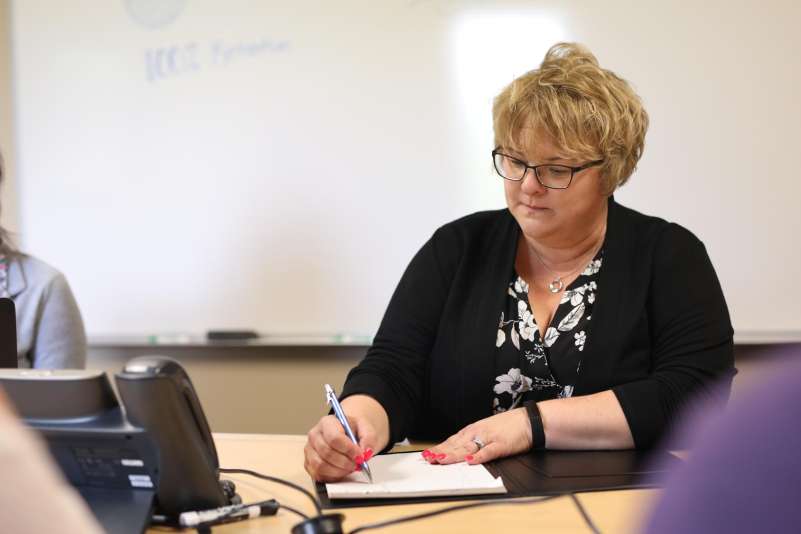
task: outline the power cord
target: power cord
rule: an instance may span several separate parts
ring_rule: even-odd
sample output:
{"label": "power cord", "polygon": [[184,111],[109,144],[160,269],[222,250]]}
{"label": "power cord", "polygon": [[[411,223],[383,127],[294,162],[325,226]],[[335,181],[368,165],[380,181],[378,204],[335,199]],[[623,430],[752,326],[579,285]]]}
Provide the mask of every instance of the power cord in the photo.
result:
{"label": "power cord", "polygon": [[450,506],[436,510],[374,523],[363,525],[352,530],[349,534],[356,534],[368,530],[376,529],[405,522],[421,519],[456,511],[472,508],[507,504],[512,505],[538,503],[552,500],[563,496],[563,494],[557,494],[559,495],[511,500],[494,500]]}
{"label": "power cord", "polygon": [[292,482],[268,475],[265,475],[249,469],[229,468],[221,469],[217,470],[221,473],[232,474],[243,474],[255,477],[261,479],[281,484],[292,488],[305,494],[313,503],[318,515],[322,514],[322,509],[320,503],[314,495],[306,489],[299,485]]}
{"label": "power cord", "polygon": [[581,503],[573,493],[566,493],[549,496],[509,500],[494,500],[451,506],[427,512],[364,525],[354,529],[348,534],[356,534],[363,531],[381,528],[405,522],[427,518],[451,512],[472,508],[499,505],[513,505],[537,503],[548,501],[565,496],[570,496],[574,503],[577,507],[585,522],[594,534],[601,534],[600,531],[591,519]]}
{"label": "power cord", "polygon": [[[503,499],[493,500],[450,506],[435,510],[360,526],[352,530],[349,534],[357,534],[364,531],[377,529],[401,523],[423,519],[447,513],[473,508],[500,505],[514,505],[538,503],[553,500],[560,497],[569,496],[580,513],[583,519],[593,534],[601,534],[584,507],[573,492],[548,496],[509,500]],[[227,469],[219,469],[219,473],[234,474],[244,474],[290,487],[305,494],[313,502],[318,518],[324,515],[319,501],[311,492],[299,485],[292,482],[246,469],[225,468]],[[307,520],[312,519],[306,514],[292,507],[278,503],[279,508],[285,509]]]}
{"label": "power cord", "polygon": [[284,505],[279,503],[279,507],[296,514],[303,518],[305,521],[305,519],[309,519],[310,516],[294,508],[287,505]]}
{"label": "power cord", "polygon": [[584,507],[574,493],[570,493],[569,495],[578,509],[583,518],[590,529],[594,534],[600,534],[600,531],[597,527],[592,520]]}

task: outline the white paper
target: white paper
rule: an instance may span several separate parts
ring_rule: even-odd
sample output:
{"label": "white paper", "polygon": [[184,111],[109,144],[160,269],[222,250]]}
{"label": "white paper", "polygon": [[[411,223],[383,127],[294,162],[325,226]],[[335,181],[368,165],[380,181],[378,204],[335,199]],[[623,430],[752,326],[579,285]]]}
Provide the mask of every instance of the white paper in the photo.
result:
{"label": "white paper", "polygon": [[447,465],[430,464],[424,460],[419,452],[378,455],[368,462],[374,481],[371,485],[364,472],[353,473],[340,482],[325,484],[329,499],[356,498],[401,498],[405,497],[507,493],[501,477],[495,478],[482,465],[470,465],[463,462]]}

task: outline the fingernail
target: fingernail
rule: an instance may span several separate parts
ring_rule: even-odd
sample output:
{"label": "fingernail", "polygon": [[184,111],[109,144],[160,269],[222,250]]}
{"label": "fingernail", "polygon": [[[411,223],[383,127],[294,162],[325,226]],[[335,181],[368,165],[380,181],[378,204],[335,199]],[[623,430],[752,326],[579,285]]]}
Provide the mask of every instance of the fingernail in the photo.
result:
{"label": "fingernail", "polygon": [[471,455],[466,455],[465,458],[468,461],[473,461],[474,457]]}
{"label": "fingernail", "polygon": [[358,455],[354,458],[354,462],[358,465],[363,463],[364,462],[364,458],[361,454],[359,455]]}
{"label": "fingernail", "polygon": [[357,472],[362,470],[362,468],[361,464],[357,464],[355,470],[353,471],[357,471]]}
{"label": "fingernail", "polygon": [[373,452],[372,449],[368,448],[365,452],[364,456],[364,460],[365,462],[369,460],[373,456]]}
{"label": "fingernail", "polygon": [[436,457],[437,460],[445,459],[447,456],[447,455],[443,453],[441,454],[437,454]]}
{"label": "fingernail", "polygon": [[428,458],[433,455],[429,449],[426,449],[422,451],[422,454],[423,458]]}

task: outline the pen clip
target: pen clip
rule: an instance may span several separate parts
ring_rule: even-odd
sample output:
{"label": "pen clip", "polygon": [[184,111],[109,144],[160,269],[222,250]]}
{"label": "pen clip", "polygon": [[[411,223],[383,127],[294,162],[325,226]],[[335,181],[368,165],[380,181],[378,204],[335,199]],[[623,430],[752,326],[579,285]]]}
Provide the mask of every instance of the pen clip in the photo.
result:
{"label": "pen clip", "polygon": [[326,397],[326,403],[332,406],[333,408],[334,400],[337,398],[333,389],[329,384],[325,384],[324,386]]}

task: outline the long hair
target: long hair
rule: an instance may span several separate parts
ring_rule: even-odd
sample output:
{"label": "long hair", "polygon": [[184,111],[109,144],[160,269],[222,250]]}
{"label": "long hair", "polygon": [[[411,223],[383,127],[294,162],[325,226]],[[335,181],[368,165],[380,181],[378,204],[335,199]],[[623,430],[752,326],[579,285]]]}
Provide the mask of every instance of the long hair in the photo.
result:
{"label": "long hair", "polygon": [[[14,254],[18,252],[11,239],[10,234],[7,230],[0,225],[0,254],[9,255]],[[2,187],[4,175],[4,163],[2,153],[0,150],[0,188]],[[1,214],[1,207],[0,212]]]}

